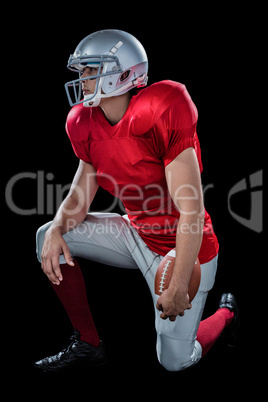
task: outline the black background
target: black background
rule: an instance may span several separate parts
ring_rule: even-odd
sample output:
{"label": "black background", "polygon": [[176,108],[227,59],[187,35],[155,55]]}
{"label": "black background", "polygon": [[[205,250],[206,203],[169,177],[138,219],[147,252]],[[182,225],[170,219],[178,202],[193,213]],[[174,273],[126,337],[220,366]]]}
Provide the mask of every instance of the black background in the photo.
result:
{"label": "black background", "polygon": [[[8,124],[2,157],[6,157],[3,170],[5,186],[14,175],[23,172],[44,172],[44,191],[57,185],[69,185],[78,165],[64,127],[69,107],[63,85],[74,76],[66,68],[68,58],[83,37],[94,31],[110,28],[126,30],[138,38],[146,49],[149,61],[149,84],[166,78],[184,83],[199,111],[198,132],[201,145],[204,170],[202,177],[204,186],[213,185],[205,194],[206,208],[211,215],[220,244],[219,267],[215,286],[209,295],[204,316],[215,313],[221,293],[228,290],[236,295],[240,307],[241,323],[237,347],[230,350],[221,339],[199,364],[184,372],[169,373],[160,366],[156,358],[153,308],[150,294],[140,272],[119,269],[79,260],[86,280],[89,302],[100,336],[107,346],[109,361],[107,366],[96,370],[58,375],[36,373],[33,368],[34,361],[59,351],[68,340],[72,330],[67,316],[37,262],[35,251],[35,233],[39,226],[52,219],[56,208],[56,201],[53,197],[53,212],[24,216],[14,213],[6,204],[3,228],[5,242],[3,249],[5,278],[1,287],[6,291],[3,302],[4,312],[3,317],[8,356],[6,370],[9,379],[15,381],[24,378],[20,389],[21,396],[32,393],[38,396],[52,389],[60,394],[66,390],[78,392],[96,390],[100,398],[108,395],[128,398],[146,391],[148,396],[155,395],[187,392],[189,396],[200,393],[205,396],[216,384],[222,396],[229,396],[229,386],[234,383],[237,394],[251,385],[259,356],[257,351],[258,311],[260,303],[259,284],[262,280],[262,268],[261,243],[263,235],[244,227],[231,216],[227,204],[229,191],[236,183],[263,168],[261,149],[264,138],[261,115],[259,111],[261,83],[257,57],[261,49],[260,37],[257,30],[259,14],[251,14],[250,10],[217,9],[185,10],[179,5],[175,10],[141,5],[129,4],[125,11],[122,5],[98,6],[71,3],[69,9],[56,11],[51,8],[35,12],[20,22],[7,43],[6,54],[12,54],[13,61],[3,73],[7,78],[8,106],[3,118]],[[37,180],[25,178],[14,186],[13,201],[21,208],[37,208]],[[232,209],[238,214],[249,219],[250,207],[250,194],[245,192],[233,199]],[[100,190],[94,202],[94,210],[101,210],[111,203],[111,197]]]}

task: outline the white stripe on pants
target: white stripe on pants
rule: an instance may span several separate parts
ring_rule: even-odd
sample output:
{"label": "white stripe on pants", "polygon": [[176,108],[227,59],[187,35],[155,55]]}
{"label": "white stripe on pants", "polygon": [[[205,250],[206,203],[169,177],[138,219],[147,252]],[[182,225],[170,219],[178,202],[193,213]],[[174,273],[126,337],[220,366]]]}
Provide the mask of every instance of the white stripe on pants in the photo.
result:
{"label": "white stripe on pants", "polygon": [[[157,268],[163,257],[151,251],[129,222],[127,216],[123,217],[114,213],[90,213],[83,223],[63,236],[73,257],[80,257],[112,266],[133,269],[140,269],[150,289],[155,307],[158,296],[154,292],[154,280]],[[160,319],[160,311],[155,308],[155,324],[157,335],[157,355],[160,362],[167,370],[174,371],[181,370],[194,364],[201,358],[202,350],[200,344],[195,340],[197,331],[202,315],[208,292],[213,287],[217,268],[217,256],[211,261],[201,266],[201,281],[199,289],[192,303],[192,308],[186,311],[183,317],[178,316],[175,322]],[[51,221],[38,229],[37,236],[37,256],[40,263],[45,233],[51,223]],[[64,255],[60,255],[60,264],[65,263]]]}

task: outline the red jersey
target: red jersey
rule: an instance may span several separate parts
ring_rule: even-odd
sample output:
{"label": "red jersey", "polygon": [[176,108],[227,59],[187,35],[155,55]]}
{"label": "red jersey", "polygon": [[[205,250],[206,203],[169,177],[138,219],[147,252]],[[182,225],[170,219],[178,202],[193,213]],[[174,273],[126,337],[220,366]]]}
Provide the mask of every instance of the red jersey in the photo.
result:
{"label": "red jersey", "polygon": [[[114,127],[109,123],[100,107],[86,108],[82,105],[77,105],[72,108],[67,118],[66,129],[76,155],[82,160],[93,165],[97,173],[97,181],[100,186],[122,201],[131,223],[151,250],[163,256],[176,245],[176,235],[178,222],[180,215],[169,194],[165,174],[165,167],[178,156],[181,152],[190,147],[194,147],[198,160],[200,169],[202,173],[201,151],[196,131],[198,112],[184,85],[171,81],[161,81],[141,90],[137,95],[133,96],[126,112],[122,119]],[[199,254],[200,263],[206,263],[217,255],[219,246],[213,230],[210,216],[206,211],[202,243]]]}

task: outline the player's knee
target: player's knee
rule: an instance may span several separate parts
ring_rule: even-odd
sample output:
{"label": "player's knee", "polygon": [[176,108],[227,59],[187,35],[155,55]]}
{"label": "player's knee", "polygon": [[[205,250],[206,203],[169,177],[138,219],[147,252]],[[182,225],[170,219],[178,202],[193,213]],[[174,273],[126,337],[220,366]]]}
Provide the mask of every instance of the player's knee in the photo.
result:
{"label": "player's knee", "polygon": [[51,222],[48,222],[40,227],[37,231],[36,236],[36,248],[37,258],[40,263],[41,261],[41,254],[42,252],[45,235],[47,230],[51,224]]}
{"label": "player's knee", "polygon": [[200,344],[196,340],[194,343],[194,347],[187,342],[182,342],[182,343],[172,339],[169,339],[167,345],[167,339],[165,339],[166,343],[165,345],[158,345],[158,354],[157,352],[159,362],[167,371],[171,371],[175,372],[184,370],[189,367],[196,364],[200,360],[202,353],[202,349]]}
{"label": "player's knee", "polygon": [[176,372],[184,370],[186,368],[182,360],[178,359],[170,358],[158,358],[159,362],[167,371]]}
{"label": "player's knee", "polygon": [[176,372],[184,370],[189,367],[190,367],[198,362],[190,357],[192,356],[186,357],[184,356],[181,357],[165,359],[159,359],[160,364],[164,367],[167,371]]}

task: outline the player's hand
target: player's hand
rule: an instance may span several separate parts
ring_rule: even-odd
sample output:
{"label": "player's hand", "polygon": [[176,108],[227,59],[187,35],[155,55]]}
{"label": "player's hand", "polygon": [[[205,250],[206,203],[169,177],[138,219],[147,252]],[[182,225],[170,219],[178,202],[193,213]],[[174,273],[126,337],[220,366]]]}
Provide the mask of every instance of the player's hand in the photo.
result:
{"label": "player's hand", "polygon": [[177,316],[183,316],[186,309],[191,309],[192,305],[189,301],[189,296],[186,290],[178,290],[174,291],[168,287],[158,299],[156,306],[159,311],[163,311],[161,312],[160,317],[165,320],[165,319],[169,318],[170,321],[175,321]]}
{"label": "player's hand", "polygon": [[73,262],[69,248],[67,244],[58,230],[49,228],[46,233],[42,252],[41,257],[41,266],[44,272],[47,276],[50,281],[55,285],[59,285],[63,278],[60,267],[59,260],[59,255],[63,254],[67,263],[71,266],[74,266],[74,262]]}

